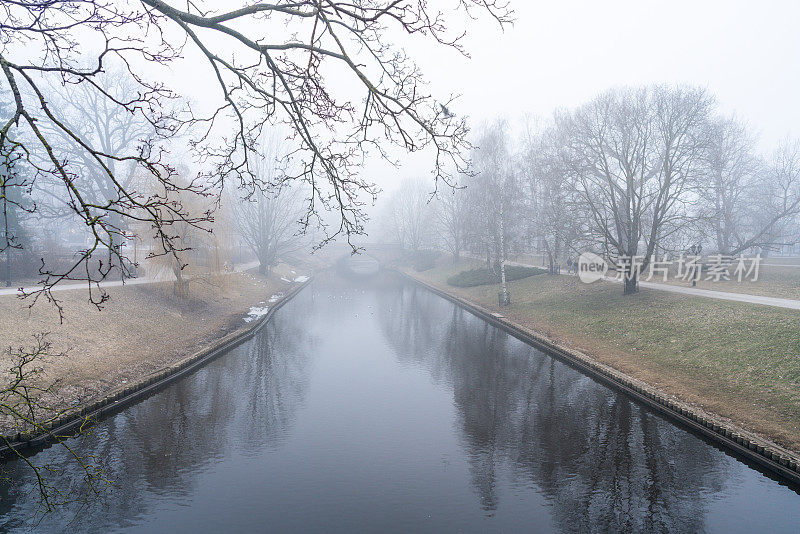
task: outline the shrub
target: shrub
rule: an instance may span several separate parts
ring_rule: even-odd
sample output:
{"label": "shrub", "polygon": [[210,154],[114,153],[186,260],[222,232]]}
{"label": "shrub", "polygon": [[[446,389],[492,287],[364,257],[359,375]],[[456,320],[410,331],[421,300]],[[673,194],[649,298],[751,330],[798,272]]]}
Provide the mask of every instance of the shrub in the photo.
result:
{"label": "shrub", "polygon": [[[499,271],[497,274],[485,268],[480,268],[467,271],[463,271],[448,278],[446,282],[450,285],[460,287],[472,287],[484,285],[496,284],[500,282]],[[506,266],[506,280],[511,281],[518,280],[535,275],[547,273],[544,269],[534,267],[518,266]]]}
{"label": "shrub", "polygon": [[419,272],[429,270],[435,267],[436,261],[440,255],[440,251],[430,250],[423,250],[412,253],[411,261],[414,269]]}

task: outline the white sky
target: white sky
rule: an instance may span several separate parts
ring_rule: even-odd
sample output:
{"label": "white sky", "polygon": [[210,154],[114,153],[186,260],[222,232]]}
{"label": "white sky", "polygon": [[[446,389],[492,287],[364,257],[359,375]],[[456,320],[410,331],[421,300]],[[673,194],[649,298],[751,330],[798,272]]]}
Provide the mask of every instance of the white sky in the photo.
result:
{"label": "white sky", "polygon": [[797,99],[800,94],[800,31],[800,3],[795,0],[774,1],[722,1],[574,0],[548,1],[512,0],[518,22],[503,34],[487,21],[470,29],[467,45],[473,56],[470,61],[429,49],[418,58],[434,85],[464,94],[459,110],[483,119],[502,113],[512,118],[524,110],[546,115],[555,107],[577,105],[613,85],[658,82],[686,82],[707,87],[724,109],[734,110],[760,130],[769,145],[796,129],[800,115]]}
{"label": "white sky", "polygon": [[[799,2],[795,0],[747,1],[552,0],[512,0],[517,22],[502,34],[494,21],[486,20],[471,24],[466,44],[472,56],[469,60],[456,53],[417,42],[406,47],[416,58],[431,83],[432,93],[444,96],[454,92],[462,96],[453,111],[470,116],[475,124],[502,115],[513,122],[526,113],[547,117],[555,108],[577,106],[612,86],[658,82],[684,82],[705,87],[717,97],[722,112],[734,112],[760,134],[761,148],[769,152],[784,136],[800,134],[800,59]],[[423,161],[413,157],[399,174],[428,173]],[[386,189],[392,189],[396,182],[381,176],[378,180]],[[377,175],[385,168],[377,165],[372,168]]]}
{"label": "white sky", "polygon": [[[722,112],[734,112],[760,135],[760,148],[767,153],[786,135],[800,135],[800,57],[800,31],[800,0],[670,0],[511,0],[517,22],[503,32],[489,16],[475,22],[460,16],[452,20],[451,28],[468,23],[465,43],[470,59],[421,37],[401,36],[400,44],[416,59],[430,84],[431,93],[443,100],[450,94],[462,94],[452,111],[469,116],[473,125],[502,115],[513,127],[526,114],[548,117],[555,108],[577,106],[614,85],[683,82],[703,86],[717,97]],[[219,92],[203,59],[194,51],[187,50],[187,61],[175,71],[190,96],[218,104]],[[387,192],[395,187],[403,175],[429,175],[431,159],[420,156],[404,156],[401,170],[371,160],[364,171]],[[457,0],[431,0],[431,8],[448,9]]]}
{"label": "white sky", "polygon": [[[549,116],[555,108],[577,106],[612,86],[683,82],[706,87],[717,99],[722,112],[734,112],[759,134],[761,151],[768,152],[785,136],[800,136],[800,30],[800,0],[510,0],[517,22],[502,33],[496,21],[486,16],[475,22],[463,17],[450,18],[454,30],[466,23],[468,34],[464,43],[471,56],[467,59],[453,50],[436,45],[429,38],[401,36],[399,42],[418,63],[430,84],[430,91],[442,101],[452,94],[462,95],[451,111],[469,117],[472,125],[504,116],[512,127],[519,126],[523,115]],[[172,66],[172,77],[178,89],[202,107],[219,104],[220,92],[204,59],[189,43],[184,61]],[[371,157],[363,172],[388,194],[407,176],[430,176],[432,162],[429,155],[402,155],[396,152],[404,165],[398,170]],[[446,10],[457,0],[429,0],[430,8]],[[333,87],[348,87],[334,80]],[[360,91],[354,98],[358,102],[363,96]],[[259,27],[266,33],[275,28]],[[221,10],[227,4],[219,0]]]}

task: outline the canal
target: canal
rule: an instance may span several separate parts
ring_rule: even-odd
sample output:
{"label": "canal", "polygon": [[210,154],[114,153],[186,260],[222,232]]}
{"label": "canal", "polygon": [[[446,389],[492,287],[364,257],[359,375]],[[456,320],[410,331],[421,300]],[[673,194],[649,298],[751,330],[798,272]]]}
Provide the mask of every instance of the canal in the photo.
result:
{"label": "canal", "polygon": [[[32,479],[18,463],[7,463],[6,470],[25,484],[0,490],[0,529],[5,531],[174,532],[221,531],[430,531],[564,531],[797,532],[800,524],[800,495],[695,435],[410,282],[387,275],[357,282],[323,274],[283,307],[255,337],[190,376],[97,425],[91,437],[72,445],[101,464],[115,488],[100,502],[71,506],[37,519]],[[80,473],[58,446],[40,451],[33,460],[63,465],[62,487],[80,486]]]}

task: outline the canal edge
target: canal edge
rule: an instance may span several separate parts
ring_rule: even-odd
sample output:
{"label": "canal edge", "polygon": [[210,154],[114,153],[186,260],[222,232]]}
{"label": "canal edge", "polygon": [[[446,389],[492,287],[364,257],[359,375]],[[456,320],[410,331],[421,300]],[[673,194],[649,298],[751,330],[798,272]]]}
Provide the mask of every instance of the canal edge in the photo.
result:
{"label": "canal edge", "polygon": [[394,269],[402,276],[444,298],[526,343],[575,367],[596,380],[621,392],[675,421],[699,433],[723,448],[731,451],[749,460],[782,479],[800,485],[800,456],[760,436],[756,435],[720,418],[682,402],[643,382],[602,363],[583,353],[559,344],[545,336],[511,321],[504,317],[468,300],[451,294],[399,269]]}
{"label": "canal edge", "polygon": [[41,447],[70,437],[76,431],[86,426],[91,425],[140,401],[199,369],[254,336],[272,317],[281,307],[295,296],[313,280],[310,276],[307,280],[294,287],[278,301],[272,305],[264,316],[226,335],[204,348],[172,365],[155,372],[130,385],[118,388],[99,399],[71,409],[43,424],[44,431],[26,435],[22,433],[4,436],[0,441],[0,460],[27,450]]}

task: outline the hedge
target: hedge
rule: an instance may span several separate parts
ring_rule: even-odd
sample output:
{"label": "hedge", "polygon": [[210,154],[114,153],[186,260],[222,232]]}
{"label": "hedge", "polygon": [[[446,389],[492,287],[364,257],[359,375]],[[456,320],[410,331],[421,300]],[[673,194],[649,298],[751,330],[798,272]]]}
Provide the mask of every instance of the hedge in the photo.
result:
{"label": "hedge", "polygon": [[[480,268],[467,271],[463,271],[448,278],[446,282],[450,285],[458,287],[472,287],[484,285],[496,284],[500,282],[499,271],[497,274],[485,268]],[[511,281],[523,279],[534,275],[543,274],[547,272],[546,270],[534,267],[518,266],[506,266],[506,280]]]}

